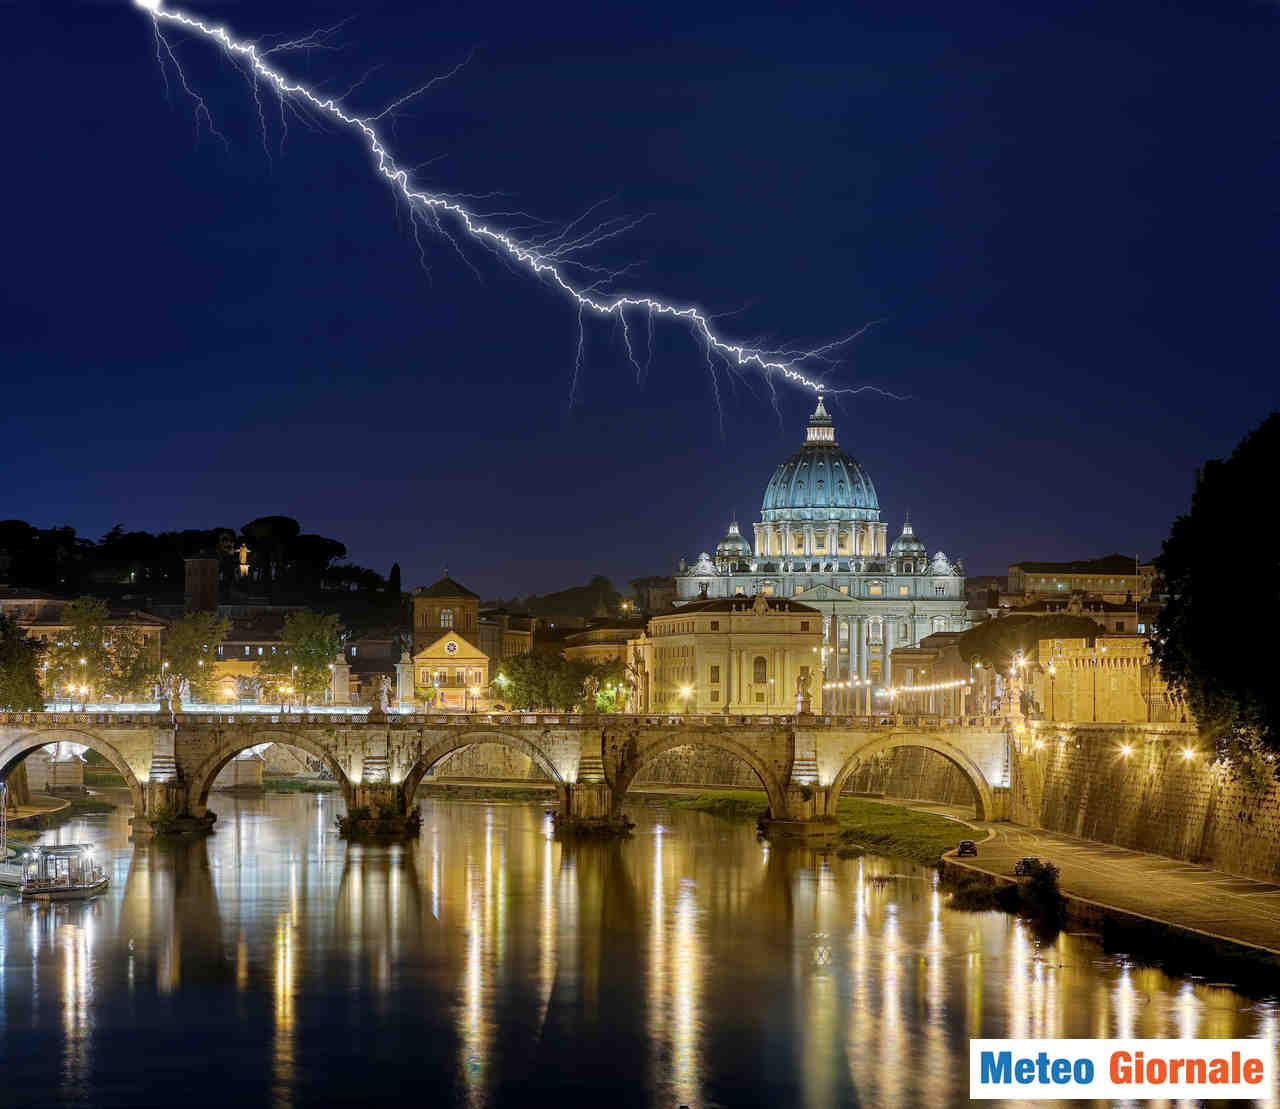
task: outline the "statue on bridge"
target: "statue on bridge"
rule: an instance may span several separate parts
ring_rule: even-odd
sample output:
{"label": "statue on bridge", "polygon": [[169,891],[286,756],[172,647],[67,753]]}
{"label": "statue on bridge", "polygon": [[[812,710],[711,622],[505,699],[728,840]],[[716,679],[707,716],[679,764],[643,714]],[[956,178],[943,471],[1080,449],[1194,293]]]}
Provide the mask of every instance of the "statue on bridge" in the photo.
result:
{"label": "statue on bridge", "polygon": [[810,679],[808,673],[801,673],[796,680],[796,715],[811,713],[811,700],[809,687]]}

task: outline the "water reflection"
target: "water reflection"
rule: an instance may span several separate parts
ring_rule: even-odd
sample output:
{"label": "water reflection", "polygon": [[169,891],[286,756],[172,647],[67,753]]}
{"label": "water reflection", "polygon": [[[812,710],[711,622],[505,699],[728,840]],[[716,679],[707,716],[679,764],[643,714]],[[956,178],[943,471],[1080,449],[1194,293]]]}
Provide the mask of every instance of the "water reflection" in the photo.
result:
{"label": "water reflection", "polygon": [[424,835],[409,848],[349,848],[333,836],[334,796],[214,797],[218,832],[206,842],[130,845],[125,815],[94,817],[50,834],[66,841],[97,840],[106,849],[114,883],[92,904],[0,906],[0,1045],[8,1090],[18,1103],[103,1105],[362,1102],[429,1079],[435,1097],[466,1105],[598,1097],[617,1105],[944,1105],[965,1103],[969,1036],[1275,1036],[1277,1011],[1220,986],[1180,980],[1106,956],[1090,936],[1064,934],[1046,943],[1012,917],[952,912],[929,872],[874,856],[849,861],[759,845],[747,829],[676,809],[639,809],[636,837],[628,843],[561,843],[538,805],[424,801]]}

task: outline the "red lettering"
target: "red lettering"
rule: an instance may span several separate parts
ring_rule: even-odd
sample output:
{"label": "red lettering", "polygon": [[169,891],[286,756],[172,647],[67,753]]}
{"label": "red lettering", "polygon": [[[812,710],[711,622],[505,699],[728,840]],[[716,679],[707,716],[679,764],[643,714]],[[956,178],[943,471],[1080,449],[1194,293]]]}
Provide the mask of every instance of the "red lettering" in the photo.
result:
{"label": "red lettering", "polygon": [[1243,1069],[1243,1074],[1245,1082],[1252,1084],[1260,1083],[1263,1079],[1263,1063],[1260,1058],[1252,1057],[1245,1061]]}
{"label": "red lettering", "polygon": [[1167,1077],[1167,1065],[1164,1059],[1158,1058],[1149,1061],[1147,1065],[1148,1069],[1148,1081],[1154,1083],[1161,1084],[1165,1082]]}
{"label": "red lettering", "polygon": [[1127,1051],[1117,1051],[1112,1054],[1109,1068],[1110,1078],[1113,1083],[1122,1084],[1128,1083],[1130,1079],[1130,1072],[1127,1066],[1131,1061],[1131,1057]]}
{"label": "red lettering", "polygon": [[1206,1061],[1202,1058],[1183,1060],[1186,1066],[1187,1072],[1186,1081],[1202,1084],[1206,1084]]}
{"label": "red lettering", "polygon": [[1169,1061],[1169,1079],[1170,1083],[1175,1083],[1179,1081],[1179,1076],[1181,1069],[1186,1065],[1187,1060],[1180,1058],[1174,1058]]}
{"label": "red lettering", "polygon": [[1209,1082],[1212,1084],[1226,1084],[1229,1080],[1228,1065],[1226,1060],[1221,1058],[1215,1058],[1211,1060],[1209,1067]]}
{"label": "red lettering", "polygon": [[1231,1055],[1232,1083],[1238,1083],[1241,1081],[1241,1060],[1239,1051],[1233,1051]]}

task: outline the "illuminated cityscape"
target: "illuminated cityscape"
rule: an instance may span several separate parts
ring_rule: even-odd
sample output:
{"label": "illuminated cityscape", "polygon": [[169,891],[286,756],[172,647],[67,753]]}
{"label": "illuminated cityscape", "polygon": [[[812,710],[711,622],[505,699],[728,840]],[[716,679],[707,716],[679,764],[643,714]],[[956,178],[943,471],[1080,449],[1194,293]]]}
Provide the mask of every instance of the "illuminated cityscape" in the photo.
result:
{"label": "illuminated cityscape", "polygon": [[0,1091],[22,1109],[362,1105],[418,1097],[466,1107],[602,1104],[660,1109],[1061,1103],[1274,1104],[1280,1097],[1280,695],[1263,638],[1280,615],[1266,513],[1280,466],[1280,399],[1271,367],[1274,185],[1265,142],[1280,15],[1274,5],[969,5],[465,7],[135,0],[128,3],[7,7],[6,295],[0,301],[8,504],[0,530]]}

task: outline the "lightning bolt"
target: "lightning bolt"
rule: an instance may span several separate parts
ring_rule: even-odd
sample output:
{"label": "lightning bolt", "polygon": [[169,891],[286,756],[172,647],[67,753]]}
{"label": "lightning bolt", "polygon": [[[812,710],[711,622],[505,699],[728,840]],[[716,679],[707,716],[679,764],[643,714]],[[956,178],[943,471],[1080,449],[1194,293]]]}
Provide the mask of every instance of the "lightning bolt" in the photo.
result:
{"label": "lightning bolt", "polygon": [[[176,67],[178,62],[163,35],[164,24],[195,33],[223,50],[233,61],[247,68],[255,98],[258,82],[272,88],[280,101],[282,114],[286,104],[308,108],[359,135],[372,156],[375,169],[423,223],[445,236],[461,255],[460,243],[451,230],[493,251],[506,262],[554,286],[575,305],[579,319],[577,358],[571,389],[575,388],[585,348],[584,316],[610,317],[621,326],[628,355],[640,379],[643,375],[632,348],[628,315],[648,317],[650,358],[653,351],[652,329],[655,317],[672,319],[685,325],[703,348],[718,402],[719,394],[714,362],[716,355],[732,370],[758,370],[772,389],[775,378],[818,392],[854,394],[869,391],[901,399],[877,386],[863,385],[832,389],[810,376],[807,361],[828,361],[824,356],[857,338],[869,326],[810,350],[773,350],[726,338],[713,328],[713,317],[695,306],[671,303],[650,295],[617,295],[601,293],[602,279],[583,286],[570,277],[570,266],[597,274],[601,270],[567,258],[572,251],[579,251],[632,227],[635,221],[615,220],[571,237],[582,217],[545,242],[522,241],[464,204],[461,196],[424,191],[415,187],[409,171],[401,167],[386,146],[374,124],[434,85],[441,77],[405,95],[374,116],[352,114],[337,97],[321,94],[268,64],[268,55],[320,45],[324,33],[262,49],[254,42],[237,39],[226,27],[207,23],[160,0],[132,0],[152,18],[158,59],[162,49]],[[179,80],[196,105],[197,114],[214,131],[208,106],[188,85],[179,66]],[[264,121],[260,103],[257,115]]]}

